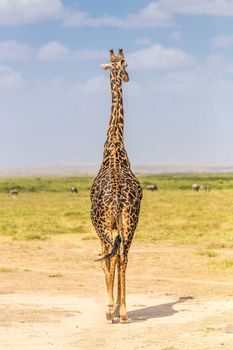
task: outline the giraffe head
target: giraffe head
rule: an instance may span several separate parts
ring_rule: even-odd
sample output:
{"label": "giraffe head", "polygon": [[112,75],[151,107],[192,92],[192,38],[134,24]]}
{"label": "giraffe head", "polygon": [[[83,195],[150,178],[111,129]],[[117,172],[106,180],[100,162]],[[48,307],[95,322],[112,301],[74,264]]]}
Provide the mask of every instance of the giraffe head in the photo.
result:
{"label": "giraffe head", "polygon": [[128,74],[126,70],[127,64],[125,58],[124,59],[123,49],[119,49],[118,53],[119,54],[115,55],[113,49],[110,49],[110,62],[106,64],[102,64],[101,67],[105,70],[110,69],[110,71],[113,77],[120,79],[121,81],[128,82],[129,80]]}

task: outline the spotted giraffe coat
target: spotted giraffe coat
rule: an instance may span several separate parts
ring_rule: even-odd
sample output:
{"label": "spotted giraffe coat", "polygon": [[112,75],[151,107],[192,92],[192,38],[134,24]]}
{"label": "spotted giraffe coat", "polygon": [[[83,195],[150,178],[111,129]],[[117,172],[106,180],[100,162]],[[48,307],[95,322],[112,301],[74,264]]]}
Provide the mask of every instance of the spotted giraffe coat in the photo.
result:
{"label": "spotted giraffe coat", "polygon": [[132,240],[138,221],[142,196],[142,190],[139,181],[133,173],[131,169],[124,143],[124,116],[122,92],[122,73],[117,64],[117,59],[115,57],[114,68],[110,70],[110,77],[112,97],[112,105],[111,116],[105,144],[102,164],[98,174],[93,183],[91,190],[91,200],[92,204],[91,211],[91,219],[97,233],[101,241],[105,246],[112,247],[114,243],[113,230],[116,229],[121,239],[122,243],[121,248],[122,254],[127,255]]}

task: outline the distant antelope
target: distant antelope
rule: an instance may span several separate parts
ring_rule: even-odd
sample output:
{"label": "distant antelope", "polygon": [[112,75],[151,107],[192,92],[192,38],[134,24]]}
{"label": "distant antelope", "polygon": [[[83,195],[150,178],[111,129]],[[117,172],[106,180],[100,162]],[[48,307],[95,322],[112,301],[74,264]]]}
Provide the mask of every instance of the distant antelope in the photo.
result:
{"label": "distant antelope", "polygon": [[19,191],[18,189],[11,189],[9,192],[9,196],[14,198],[15,197],[18,195]]}
{"label": "distant antelope", "polygon": [[193,184],[192,187],[193,190],[197,192],[200,190],[204,190],[208,192],[210,191],[210,189],[209,185],[205,185]]}
{"label": "distant antelope", "polygon": [[152,191],[158,191],[159,187],[158,189],[158,185],[154,184],[149,184],[151,185],[147,185],[146,189],[147,187],[147,190]]}
{"label": "distant antelope", "polygon": [[71,192],[74,193],[78,193],[78,191],[77,187],[73,186],[71,189]]}
{"label": "distant antelope", "polygon": [[202,185],[202,189],[208,192],[210,192],[210,186],[208,185]]}
{"label": "distant antelope", "polygon": [[197,184],[193,184],[192,187],[193,190],[197,192],[200,190],[201,186],[202,185]]}

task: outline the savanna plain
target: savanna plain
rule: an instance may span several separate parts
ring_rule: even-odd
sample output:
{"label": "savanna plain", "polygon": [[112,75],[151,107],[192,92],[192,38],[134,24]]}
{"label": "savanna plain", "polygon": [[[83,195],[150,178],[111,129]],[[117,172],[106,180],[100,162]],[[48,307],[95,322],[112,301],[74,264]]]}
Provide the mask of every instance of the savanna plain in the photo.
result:
{"label": "savanna plain", "polygon": [[[100,262],[94,262],[100,252],[100,243],[90,221],[90,189],[93,177],[0,177],[0,350],[61,350],[117,349],[132,350],[204,350],[233,349],[233,174],[166,174],[159,175],[138,176],[143,189],[143,198],[139,222],[130,251],[127,272],[127,307],[131,323],[121,325],[117,319],[110,325],[105,319],[105,308],[106,294],[104,277]],[[209,192],[202,189],[196,193],[192,189],[192,183],[210,186]],[[160,190],[152,192],[145,188],[150,184],[157,184]],[[17,187],[19,193],[16,197],[8,196],[9,190]],[[71,186],[78,187],[78,193],[71,193]]]}

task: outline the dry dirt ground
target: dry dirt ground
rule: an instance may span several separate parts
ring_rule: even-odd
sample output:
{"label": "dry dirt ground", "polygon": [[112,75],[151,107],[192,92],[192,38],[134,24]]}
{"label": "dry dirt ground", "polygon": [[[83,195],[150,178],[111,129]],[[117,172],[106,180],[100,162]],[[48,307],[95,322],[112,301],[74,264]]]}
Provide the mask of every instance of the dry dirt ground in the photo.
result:
{"label": "dry dirt ground", "polygon": [[100,248],[98,240],[85,240],[73,235],[53,237],[45,241],[13,241],[5,237],[0,238],[1,255],[0,260],[0,350],[87,350],[91,349],[158,350],[233,350],[233,285],[232,276],[215,274],[209,270],[207,258],[196,255],[197,247],[187,246],[177,246],[173,243],[163,242],[146,243],[134,242],[130,252],[128,270],[127,305],[131,323],[121,325],[117,320],[114,324],[107,324],[104,313],[106,295],[103,274],[100,263],[93,263]]}

